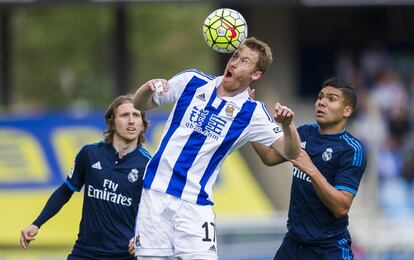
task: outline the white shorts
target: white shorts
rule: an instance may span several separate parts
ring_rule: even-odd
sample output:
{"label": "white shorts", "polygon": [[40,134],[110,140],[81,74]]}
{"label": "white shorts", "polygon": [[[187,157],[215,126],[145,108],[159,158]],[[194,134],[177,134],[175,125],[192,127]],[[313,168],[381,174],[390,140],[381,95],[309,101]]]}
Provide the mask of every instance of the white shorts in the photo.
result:
{"label": "white shorts", "polygon": [[143,189],[138,214],[136,226],[136,234],[140,238],[135,244],[135,256],[174,256],[182,260],[192,259],[217,260],[217,242],[215,224],[215,214],[211,205],[203,206],[188,202],[181,199],[162,192],[148,189]]}

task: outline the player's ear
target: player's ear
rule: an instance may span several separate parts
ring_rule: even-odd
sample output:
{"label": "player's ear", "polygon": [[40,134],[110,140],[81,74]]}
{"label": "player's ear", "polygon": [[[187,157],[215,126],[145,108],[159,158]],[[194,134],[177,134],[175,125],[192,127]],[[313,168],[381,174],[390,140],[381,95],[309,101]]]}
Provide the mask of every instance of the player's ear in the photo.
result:
{"label": "player's ear", "polygon": [[261,78],[263,74],[261,71],[257,71],[255,72],[251,75],[251,79],[254,81],[255,81]]}
{"label": "player's ear", "polygon": [[345,118],[349,118],[352,114],[353,112],[353,108],[350,106],[345,106],[344,112],[344,116]]}

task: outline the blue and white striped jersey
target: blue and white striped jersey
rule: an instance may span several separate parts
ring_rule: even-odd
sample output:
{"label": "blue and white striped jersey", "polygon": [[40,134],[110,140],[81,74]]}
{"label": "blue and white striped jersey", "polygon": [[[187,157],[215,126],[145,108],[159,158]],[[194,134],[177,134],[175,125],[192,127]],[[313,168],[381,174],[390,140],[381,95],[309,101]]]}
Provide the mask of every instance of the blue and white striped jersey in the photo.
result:
{"label": "blue and white striped jersey", "polygon": [[174,106],[165,125],[164,133],[157,151],[147,166],[144,178],[144,187],[167,193],[187,201],[203,205],[213,205],[213,198],[212,189],[217,177],[219,170],[225,159],[231,152],[249,141],[255,141],[269,146],[283,135],[281,127],[277,126],[267,111],[263,103],[250,99],[247,91],[232,97],[217,97],[216,89],[220,83],[223,77],[215,77],[196,70],[187,70],[176,75],[169,80],[170,90],[163,96],[159,96],[155,91],[153,98],[158,105],[175,102]]}

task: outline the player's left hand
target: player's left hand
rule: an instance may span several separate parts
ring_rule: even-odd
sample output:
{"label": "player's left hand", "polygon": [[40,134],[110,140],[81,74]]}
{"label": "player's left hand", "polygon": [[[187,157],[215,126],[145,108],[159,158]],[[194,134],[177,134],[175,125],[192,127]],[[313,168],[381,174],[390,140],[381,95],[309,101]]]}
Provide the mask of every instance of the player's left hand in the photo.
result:
{"label": "player's left hand", "polygon": [[[135,255],[135,240],[136,239],[132,238],[129,240],[128,249],[128,253],[133,256]],[[140,237],[137,237],[137,241],[139,238]]]}
{"label": "player's left hand", "polygon": [[305,150],[301,149],[299,154],[297,158],[289,161],[293,163],[294,167],[295,166],[300,170],[306,173],[310,176],[316,171],[313,170],[317,168],[316,167],[313,163],[311,159]]}
{"label": "player's left hand", "polygon": [[275,112],[274,117],[275,121],[279,123],[283,126],[288,126],[292,121],[294,116],[294,112],[289,108],[286,106],[281,105],[280,103],[276,103],[275,108]]}
{"label": "player's left hand", "polygon": [[128,249],[128,251],[131,256],[134,256],[135,254],[134,239],[135,238],[131,238],[129,242]]}
{"label": "player's left hand", "polygon": [[31,241],[35,240],[35,236],[37,235],[39,228],[35,225],[32,224],[30,225],[22,230],[21,229],[20,243],[22,247],[22,248],[26,249],[29,245]]}

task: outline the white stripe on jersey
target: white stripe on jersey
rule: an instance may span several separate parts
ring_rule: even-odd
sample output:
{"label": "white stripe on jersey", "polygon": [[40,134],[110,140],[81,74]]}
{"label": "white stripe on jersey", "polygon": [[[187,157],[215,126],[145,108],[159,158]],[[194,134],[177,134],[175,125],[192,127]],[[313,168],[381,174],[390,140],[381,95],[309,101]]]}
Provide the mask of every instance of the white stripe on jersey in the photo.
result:
{"label": "white stripe on jersey", "polygon": [[273,130],[277,127],[262,104],[249,98],[247,91],[233,97],[217,97],[216,89],[223,77],[213,77],[194,70],[188,70],[175,76],[169,80],[170,90],[163,96],[154,93],[154,101],[158,104],[176,102],[166,123],[162,139],[157,151],[147,166],[144,181],[144,187],[164,192],[188,201],[202,205],[213,205],[212,189],[217,177],[219,170],[227,155],[247,142],[254,141],[270,146],[274,141],[284,134]]}

